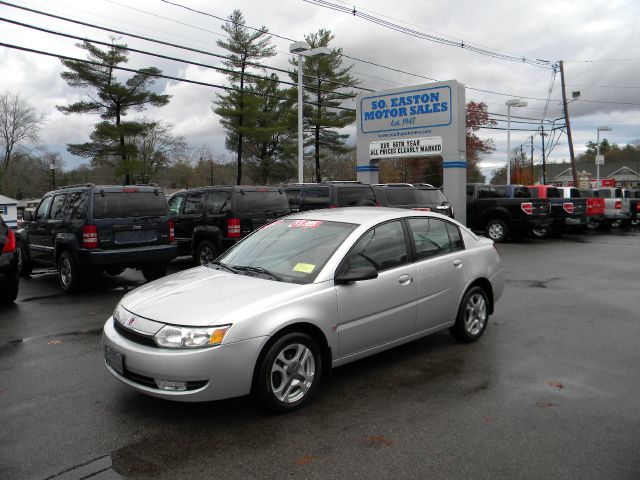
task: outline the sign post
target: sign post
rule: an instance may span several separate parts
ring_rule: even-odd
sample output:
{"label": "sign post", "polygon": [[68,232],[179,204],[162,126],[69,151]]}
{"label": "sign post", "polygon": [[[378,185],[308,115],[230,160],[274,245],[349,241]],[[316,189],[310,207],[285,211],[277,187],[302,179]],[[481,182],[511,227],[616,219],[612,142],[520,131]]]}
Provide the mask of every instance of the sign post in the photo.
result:
{"label": "sign post", "polygon": [[391,158],[443,157],[443,181],[444,193],[456,212],[456,219],[464,224],[466,220],[466,130],[465,95],[464,86],[455,80],[360,94],[357,98],[357,164],[356,168],[358,180],[364,183],[378,183],[379,162]]}

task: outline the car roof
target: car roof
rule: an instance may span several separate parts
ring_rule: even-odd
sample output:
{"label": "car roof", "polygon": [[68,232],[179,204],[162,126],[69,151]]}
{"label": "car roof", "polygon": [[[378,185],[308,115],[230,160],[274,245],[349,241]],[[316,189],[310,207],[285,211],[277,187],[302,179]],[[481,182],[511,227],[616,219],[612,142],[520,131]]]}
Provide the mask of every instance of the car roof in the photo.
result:
{"label": "car roof", "polygon": [[291,214],[290,218],[309,220],[319,220],[341,222],[363,225],[374,225],[389,220],[400,218],[421,216],[439,218],[447,218],[439,214],[408,209],[401,209],[381,207],[344,207],[342,208],[336,208],[313,210]]}

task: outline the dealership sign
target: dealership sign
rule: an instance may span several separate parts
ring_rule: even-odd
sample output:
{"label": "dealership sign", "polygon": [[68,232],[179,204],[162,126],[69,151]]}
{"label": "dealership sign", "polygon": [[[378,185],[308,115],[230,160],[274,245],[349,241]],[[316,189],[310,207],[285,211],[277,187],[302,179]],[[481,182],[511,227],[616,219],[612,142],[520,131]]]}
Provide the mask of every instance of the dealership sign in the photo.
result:
{"label": "dealership sign", "polygon": [[399,129],[410,130],[449,125],[452,121],[451,100],[451,87],[447,85],[438,87],[422,88],[389,94],[360,97],[360,128],[363,133],[385,132]]}
{"label": "dealership sign", "polygon": [[372,159],[433,156],[439,156],[442,152],[442,137],[423,137],[418,138],[371,142],[369,149],[370,156]]}

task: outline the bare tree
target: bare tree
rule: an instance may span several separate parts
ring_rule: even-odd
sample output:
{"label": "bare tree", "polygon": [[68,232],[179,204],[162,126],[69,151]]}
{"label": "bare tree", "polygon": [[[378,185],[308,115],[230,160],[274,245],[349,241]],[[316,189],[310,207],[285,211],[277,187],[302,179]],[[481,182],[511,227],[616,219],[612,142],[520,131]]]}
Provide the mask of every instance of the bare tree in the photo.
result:
{"label": "bare tree", "polygon": [[139,173],[141,180],[145,182],[159,170],[168,167],[178,159],[184,156],[187,148],[187,144],[182,136],[175,136],[171,134],[172,124],[164,121],[157,121],[155,122],[144,119],[142,122],[145,126],[142,132],[132,138],[131,143],[136,146],[137,156],[137,163],[139,166]]}
{"label": "bare tree", "polygon": [[2,149],[2,163],[0,166],[0,175],[6,172],[16,148],[21,143],[26,142],[37,143],[41,126],[43,122],[43,116],[37,112],[35,108],[17,94],[6,93],[0,95],[0,142]]}

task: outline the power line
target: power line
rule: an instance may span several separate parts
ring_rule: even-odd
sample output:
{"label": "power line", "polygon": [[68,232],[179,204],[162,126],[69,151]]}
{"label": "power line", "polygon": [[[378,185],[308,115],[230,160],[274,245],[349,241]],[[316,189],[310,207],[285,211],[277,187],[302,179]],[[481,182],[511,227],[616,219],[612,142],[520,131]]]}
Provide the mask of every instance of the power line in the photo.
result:
{"label": "power line", "polygon": [[[186,60],[175,57],[172,57],[160,54],[111,43],[73,35],[60,32],[0,17],[0,21],[2,21],[46,33],[87,42],[121,50],[131,52],[138,53],[159,58],[197,66],[222,72],[228,74],[239,74],[239,72],[229,69]],[[297,87],[297,83],[279,79],[275,80],[271,78],[244,72],[245,76],[251,78],[271,81]],[[320,89],[314,87],[314,91],[319,91],[325,93],[330,93],[341,96],[345,98],[353,98],[353,96],[348,94],[344,94],[340,92]]]}
{"label": "power line", "polygon": [[537,59],[529,59],[523,56],[521,57],[508,54],[459,41],[452,40],[438,36],[429,34],[400,25],[369,14],[364,13],[353,8],[331,3],[325,0],[302,0],[308,3],[313,4],[321,7],[348,14],[389,29],[411,36],[439,44],[452,47],[461,48],[476,53],[498,59],[528,64],[534,66],[542,68],[551,68],[551,62],[547,60]]}
{"label": "power line", "polygon": [[[0,46],[56,58],[73,61],[98,66],[111,68],[115,70],[127,71],[127,72],[143,74],[152,77],[161,78],[204,86],[222,89],[228,91],[239,91],[238,89],[231,87],[177,77],[161,74],[157,74],[124,67],[109,65],[78,58],[43,51],[1,42]],[[288,101],[288,98],[262,93],[261,92],[260,96],[279,100]],[[333,106],[329,107],[325,105],[325,108],[331,108],[353,112],[356,110],[354,109],[338,106]],[[316,106],[321,106],[316,103],[305,101],[304,104]]]}

